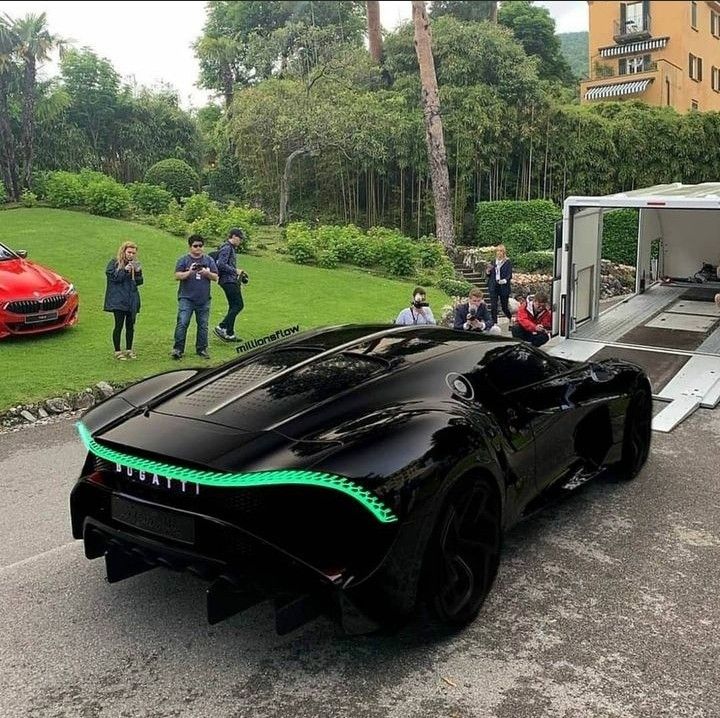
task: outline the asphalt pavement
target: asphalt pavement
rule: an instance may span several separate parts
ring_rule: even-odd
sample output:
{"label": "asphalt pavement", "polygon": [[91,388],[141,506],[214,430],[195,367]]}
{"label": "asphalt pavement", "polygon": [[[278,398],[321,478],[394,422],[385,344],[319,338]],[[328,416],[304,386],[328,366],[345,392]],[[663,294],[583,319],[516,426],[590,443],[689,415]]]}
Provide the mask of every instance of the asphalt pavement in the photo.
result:
{"label": "asphalt pavement", "polygon": [[346,638],[322,618],[285,637],[275,636],[272,612],[265,604],[210,628],[205,621],[203,583],[193,577],[155,570],[111,586],[105,582],[103,561],[88,561],[69,530],[68,495],[85,455],[70,420],[0,435],[0,717],[162,718],[180,716],[311,718],[333,716],[408,718],[634,717],[717,718],[720,714],[720,449],[720,412],[701,411],[669,435],[655,434],[650,461],[638,479],[628,484],[594,482],[563,503],[516,527],[507,537],[498,580],[478,620],[463,632],[448,638],[414,623],[395,635]]}

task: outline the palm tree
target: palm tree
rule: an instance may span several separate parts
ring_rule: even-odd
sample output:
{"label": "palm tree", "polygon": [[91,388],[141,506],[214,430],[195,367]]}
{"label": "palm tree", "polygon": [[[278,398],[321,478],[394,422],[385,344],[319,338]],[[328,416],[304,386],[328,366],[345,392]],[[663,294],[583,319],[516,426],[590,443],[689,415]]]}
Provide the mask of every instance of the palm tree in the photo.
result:
{"label": "palm tree", "polygon": [[23,159],[21,182],[24,187],[29,188],[31,184],[36,123],[37,91],[37,65],[49,59],[51,51],[56,48],[63,50],[65,41],[48,31],[46,13],[38,15],[30,14],[13,22],[12,28],[17,38],[16,54],[22,62],[23,68],[22,93],[23,98],[22,113],[22,127],[21,140]]}
{"label": "palm tree", "polygon": [[10,88],[17,70],[14,58],[17,40],[12,28],[11,21],[6,17],[0,17],[0,165],[1,177],[10,199],[17,201],[20,195],[19,188],[17,165],[15,154],[15,139],[12,132],[10,121],[9,100]]}
{"label": "palm tree", "polygon": [[448,168],[440,108],[438,87],[432,51],[430,24],[423,0],[412,0],[412,11],[416,52],[420,71],[421,87],[421,97],[425,123],[428,160],[433,190],[437,237],[444,246],[448,248],[454,245],[453,217],[451,209]]}

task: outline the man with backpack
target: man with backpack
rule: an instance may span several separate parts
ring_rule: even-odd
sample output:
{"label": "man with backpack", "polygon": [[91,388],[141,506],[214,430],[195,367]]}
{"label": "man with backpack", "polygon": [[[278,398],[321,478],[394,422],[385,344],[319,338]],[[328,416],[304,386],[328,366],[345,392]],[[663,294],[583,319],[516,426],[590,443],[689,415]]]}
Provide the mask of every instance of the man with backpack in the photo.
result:
{"label": "man with backpack", "polygon": [[235,319],[244,307],[240,286],[244,273],[236,268],[236,249],[246,237],[244,231],[239,228],[231,228],[226,240],[217,251],[211,252],[210,256],[216,259],[219,277],[218,282],[225,294],[228,304],[228,310],[226,315],[214,329],[214,333],[223,341],[232,342],[241,341],[235,336],[234,329]]}

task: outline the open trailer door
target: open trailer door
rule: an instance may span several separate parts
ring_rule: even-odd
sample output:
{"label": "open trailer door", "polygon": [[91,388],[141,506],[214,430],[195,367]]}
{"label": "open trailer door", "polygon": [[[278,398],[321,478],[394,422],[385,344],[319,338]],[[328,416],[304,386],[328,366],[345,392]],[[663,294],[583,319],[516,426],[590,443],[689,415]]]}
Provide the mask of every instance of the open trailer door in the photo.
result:
{"label": "open trailer door", "polygon": [[565,336],[566,330],[566,320],[567,312],[566,303],[567,295],[563,293],[562,288],[563,235],[564,237],[563,227],[565,222],[562,220],[555,223],[553,266],[553,279],[551,289],[552,323],[551,336],[556,336],[561,333]]}
{"label": "open trailer door", "polygon": [[570,287],[571,292],[570,303],[571,312],[570,327],[571,332],[584,322],[597,318],[599,312],[600,266],[602,235],[602,209],[597,207],[580,209],[570,216],[570,244],[569,253],[571,278]]}

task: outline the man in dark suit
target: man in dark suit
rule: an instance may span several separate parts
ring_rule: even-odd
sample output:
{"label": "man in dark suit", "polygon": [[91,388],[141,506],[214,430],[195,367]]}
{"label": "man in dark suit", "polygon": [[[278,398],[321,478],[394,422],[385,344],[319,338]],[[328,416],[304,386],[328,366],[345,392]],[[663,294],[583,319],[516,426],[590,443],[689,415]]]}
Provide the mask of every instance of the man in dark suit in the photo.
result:
{"label": "man in dark suit", "polygon": [[468,297],[468,301],[455,307],[453,329],[481,332],[489,334],[498,335],[501,333],[500,327],[493,323],[487,305],[484,303],[482,290],[474,286],[470,291]]}

